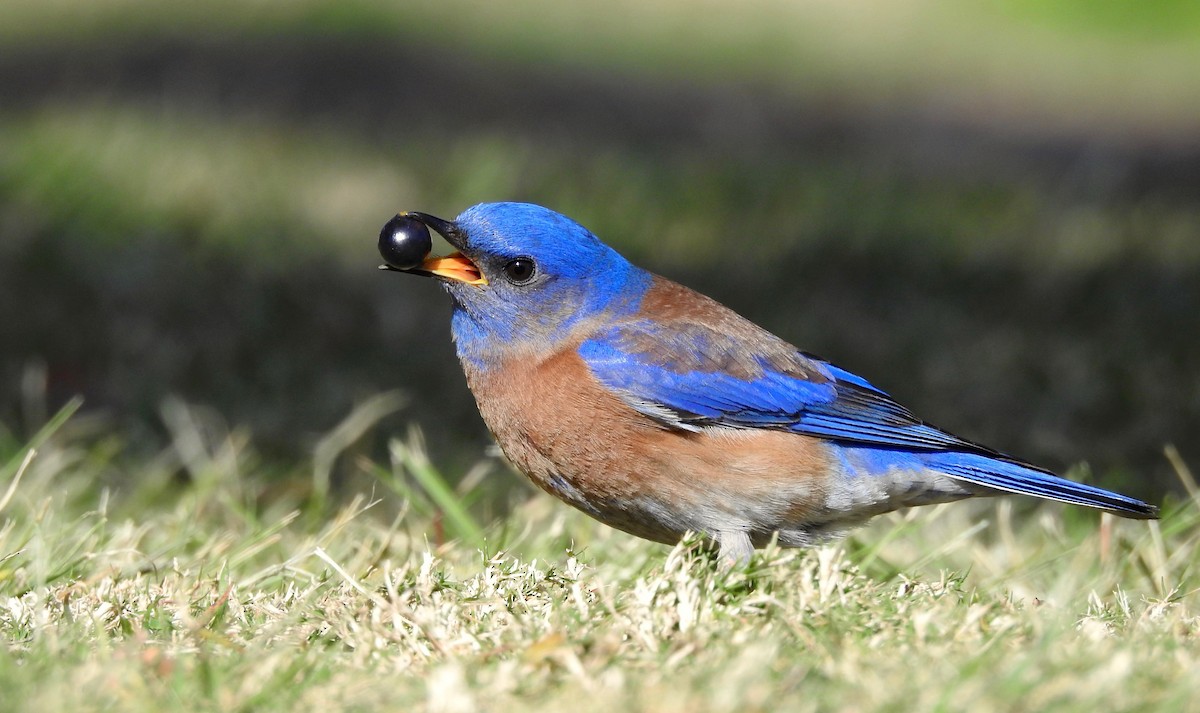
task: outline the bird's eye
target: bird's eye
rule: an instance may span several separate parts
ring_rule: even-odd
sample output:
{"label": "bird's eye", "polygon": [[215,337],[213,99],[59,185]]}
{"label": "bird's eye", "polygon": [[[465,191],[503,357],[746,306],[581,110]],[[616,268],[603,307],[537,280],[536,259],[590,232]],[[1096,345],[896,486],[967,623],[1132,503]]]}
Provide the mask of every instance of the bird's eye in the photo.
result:
{"label": "bird's eye", "polygon": [[503,266],[503,271],[507,279],[514,284],[521,285],[529,283],[536,274],[537,269],[535,262],[530,258],[526,257],[522,257],[511,260]]}

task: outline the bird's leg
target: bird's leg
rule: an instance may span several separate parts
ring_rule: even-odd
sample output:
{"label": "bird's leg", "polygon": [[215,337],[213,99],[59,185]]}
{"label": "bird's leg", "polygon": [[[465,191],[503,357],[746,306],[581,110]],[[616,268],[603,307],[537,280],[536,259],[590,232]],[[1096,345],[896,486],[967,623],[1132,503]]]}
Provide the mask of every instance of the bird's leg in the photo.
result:
{"label": "bird's leg", "polygon": [[717,536],[720,546],[720,558],[723,566],[732,567],[746,564],[750,559],[753,553],[753,547],[747,532],[739,530],[723,530],[718,532]]}

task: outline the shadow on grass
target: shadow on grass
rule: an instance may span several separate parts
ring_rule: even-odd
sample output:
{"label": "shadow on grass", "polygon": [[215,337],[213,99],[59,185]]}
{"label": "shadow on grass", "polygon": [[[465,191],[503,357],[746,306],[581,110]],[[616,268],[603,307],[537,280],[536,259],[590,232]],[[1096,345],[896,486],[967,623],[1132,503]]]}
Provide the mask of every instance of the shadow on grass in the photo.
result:
{"label": "shadow on grass", "polygon": [[[868,376],[927,420],[1057,469],[1085,459],[1108,478],[1124,475],[1128,489],[1148,496],[1172,484],[1160,448],[1173,441],[1195,460],[1191,436],[1200,431],[1200,362],[1192,326],[1200,307],[1200,268],[1171,272],[1134,263],[1063,274],[972,268],[911,254],[848,255],[831,244],[798,249],[765,278],[742,266],[672,276],[716,297],[804,348]],[[395,431],[407,419],[424,425],[436,457],[467,464],[479,456],[488,439],[461,377],[449,338],[447,299],[428,281],[315,260],[269,274],[226,257],[198,257],[174,246],[130,244],[126,253],[87,254],[75,241],[34,240],[0,262],[0,282],[21,299],[0,302],[6,338],[0,346],[3,383],[18,384],[21,365],[45,359],[54,403],[81,392],[92,409],[101,408],[143,429],[156,422],[161,399],[170,392],[215,407],[233,423],[250,425],[267,452],[292,456],[337,422],[356,400],[397,387],[411,394],[412,406],[386,424]],[[0,414],[7,423],[19,422],[17,393],[0,390]]]}

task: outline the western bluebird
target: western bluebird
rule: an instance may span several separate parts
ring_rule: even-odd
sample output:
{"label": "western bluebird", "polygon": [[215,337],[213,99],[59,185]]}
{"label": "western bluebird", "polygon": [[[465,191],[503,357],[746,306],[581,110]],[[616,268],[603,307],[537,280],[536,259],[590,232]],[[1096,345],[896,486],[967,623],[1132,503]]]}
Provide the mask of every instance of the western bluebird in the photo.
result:
{"label": "western bluebird", "polygon": [[[635,266],[570,218],[533,204],[495,203],[472,206],[451,222],[413,211],[393,217],[379,237],[386,268],[437,278],[453,300],[452,330],[457,353],[482,416],[507,458],[541,488],[608,525],[648,539],[671,544],[694,530],[719,543],[722,557],[740,562],[776,535],[783,546],[804,546],[823,541],[879,514],[900,508],[1015,492],[1095,508],[1130,518],[1155,518],[1156,508],[1134,498],[1060,478],[1043,469],[950,434],[921,420],[865,379],[796,348],[706,296]],[[457,251],[445,257],[430,257],[429,227],[441,234]]]}

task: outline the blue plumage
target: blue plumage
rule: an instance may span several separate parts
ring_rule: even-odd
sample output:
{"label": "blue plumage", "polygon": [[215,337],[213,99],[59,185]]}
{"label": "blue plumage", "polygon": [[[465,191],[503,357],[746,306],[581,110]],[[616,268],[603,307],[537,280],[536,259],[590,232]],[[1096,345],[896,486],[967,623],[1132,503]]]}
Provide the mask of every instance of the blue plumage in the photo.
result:
{"label": "blue plumage", "polygon": [[[581,344],[579,352],[601,383],[635,401],[652,404],[656,413],[673,412],[679,420],[697,425],[784,428],[800,433],[872,445],[932,449],[975,446],[920,421],[884,393],[853,374],[802,353],[770,334],[762,333],[754,346],[718,329],[682,329],[673,324],[643,321],[617,327]],[[627,344],[652,344],[657,351],[630,350]],[[768,349],[773,358],[763,356]]]}
{"label": "blue plumage", "polygon": [[864,378],[798,349],[706,297],[637,268],[574,221],[537,205],[503,203],[474,206],[451,223],[417,213],[462,252],[428,261],[412,271],[440,278],[455,302],[453,329],[458,352],[485,419],[510,459],[542,487],[596,517],[635,534],[667,541],[689,528],[706,532],[737,558],[776,533],[783,544],[808,544],[845,526],[898,507],[1008,491],[1098,508],[1133,518],[1156,517],[1156,509],[1136,499],[1068,480],[927,424]]}
{"label": "blue plumage", "polygon": [[[873,467],[882,473],[908,463],[901,456],[917,455],[922,466],[988,488],[1110,510],[1131,517],[1152,516],[1154,511],[1141,501],[1063,478],[952,435],[919,420],[883,392],[848,371],[794,351],[792,375],[773,370],[742,343],[715,330],[673,330],[671,325],[638,322],[582,343],[578,350],[599,381],[648,415],[687,427],[781,428],[842,443],[873,447]],[[652,354],[624,351],[618,346],[624,341],[645,342],[645,332],[653,331],[657,340],[674,348],[657,361]],[[721,369],[700,370],[697,364],[713,365],[712,355],[739,355],[749,368],[740,379]],[[643,339],[627,340],[629,331],[635,331]],[[680,360],[690,362],[686,371],[680,369]]]}
{"label": "blue plumage", "polygon": [[1067,480],[1042,469],[1014,460],[997,458],[977,453],[953,451],[944,451],[924,455],[923,460],[928,467],[969,482],[1006,492],[1036,496],[1061,502],[1103,509],[1120,515],[1139,519],[1156,517],[1158,511],[1140,500],[1092,486]]}

